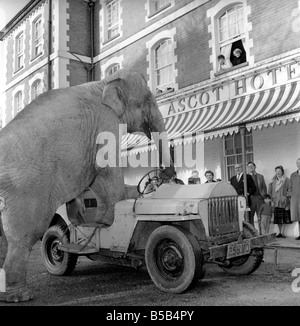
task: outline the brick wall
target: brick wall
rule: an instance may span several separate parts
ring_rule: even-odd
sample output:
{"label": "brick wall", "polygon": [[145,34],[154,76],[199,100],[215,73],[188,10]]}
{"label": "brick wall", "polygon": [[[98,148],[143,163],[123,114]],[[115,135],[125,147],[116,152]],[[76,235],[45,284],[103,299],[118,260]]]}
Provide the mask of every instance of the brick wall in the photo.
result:
{"label": "brick wall", "polygon": [[70,17],[69,21],[68,19],[69,31],[68,30],[69,39],[68,46],[70,51],[80,55],[91,56],[90,27],[90,11],[88,3],[82,0],[68,0],[69,6],[68,12]]}
{"label": "brick wall", "polygon": [[[270,1],[260,1],[253,0],[249,1],[252,11],[251,19],[252,25],[252,36],[254,40],[254,45],[253,50],[255,57],[255,63],[265,59],[299,48],[300,43],[299,36],[300,31],[296,31],[293,27],[294,22],[297,17],[292,16],[296,9],[297,10],[299,1],[297,0],[282,1],[278,0]],[[299,10],[298,12],[298,18],[299,20]]]}
{"label": "brick wall", "polygon": [[84,83],[90,81],[91,75],[89,71],[90,67],[90,65],[89,64],[85,64],[78,61],[72,60],[70,60],[70,64],[68,65],[69,75],[67,78],[67,82],[68,81],[70,86],[72,86]]}

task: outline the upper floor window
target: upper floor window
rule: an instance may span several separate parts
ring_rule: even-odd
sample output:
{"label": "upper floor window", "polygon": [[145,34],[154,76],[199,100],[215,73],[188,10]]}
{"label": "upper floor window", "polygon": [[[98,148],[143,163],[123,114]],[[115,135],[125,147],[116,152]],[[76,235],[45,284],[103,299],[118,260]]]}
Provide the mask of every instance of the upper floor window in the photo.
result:
{"label": "upper floor window", "polygon": [[233,66],[236,66],[243,63],[247,61],[247,56],[245,48],[245,39],[244,16],[244,10],[242,4],[238,4],[230,7],[218,18],[218,33],[219,47],[218,51],[219,71],[225,70]]}
{"label": "upper floor window", "polygon": [[107,4],[106,12],[107,32],[107,36],[108,40],[109,40],[115,37],[119,34],[119,1],[117,0],[113,0],[108,3]]}
{"label": "upper floor window", "polygon": [[106,74],[108,76],[112,75],[114,73],[120,69],[120,65],[119,64],[115,64],[111,66],[107,69]]}
{"label": "upper floor window", "polygon": [[22,68],[24,64],[24,37],[23,32],[16,37],[16,47],[15,45],[16,53],[16,67],[15,65],[16,70],[18,70]]}
{"label": "upper floor window", "polygon": [[171,39],[166,39],[157,45],[154,50],[154,63],[155,85],[157,90],[165,91],[168,87],[172,87],[173,79],[173,47]]}
{"label": "upper floor window", "polygon": [[41,80],[39,79],[37,80],[32,84],[31,91],[31,99],[33,100],[39,95],[42,93],[42,89]]}
{"label": "upper floor window", "polygon": [[35,57],[39,55],[42,51],[42,22],[41,18],[39,18],[35,20],[33,24],[33,57]]}
{"label": "upper floor window", "polygon": [[21,111],[23,107],[23,98],[22,91],[18,91],[15,96],[14,99],[14,107],[15,113],[17,113]]}

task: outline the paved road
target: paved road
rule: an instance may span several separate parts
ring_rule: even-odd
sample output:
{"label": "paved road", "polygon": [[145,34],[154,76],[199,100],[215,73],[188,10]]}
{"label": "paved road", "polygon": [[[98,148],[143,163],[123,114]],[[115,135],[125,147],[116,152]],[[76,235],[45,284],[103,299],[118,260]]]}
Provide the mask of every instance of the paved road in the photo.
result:
{"label": "paved road", "polygon": [[[145,269],[138,271],[129,268],[110,265],[92,261],[84,257],[80,258],[77,266],[71,276],[57,277],[49,275],[43,265],[40,250],[40,243],[34,247],[30,259],[27,278],[36,298],[30,302],[15,304],[0,303],[1,306],[11,305],[24,306],[105,306],[109,307],[124,306],[218,306],[234,306],[287,305],[300,305],[300,294],[292,291],[292,282],[300,287],[300,269],[299,273],[299,281],[291,275],[291,271],[283,273],[275,270],[273,263],[273,250],[266,250],[265,261],[257,271],[249,276],[236,277],[228,275],[215,265],[206,265],[207,273],[205,279],[197,283],[195,287],[181,295],[163,293],[155,287]],[[279,254],[280,267],[292,269],[300,265],[300,252],[284,251]]]}

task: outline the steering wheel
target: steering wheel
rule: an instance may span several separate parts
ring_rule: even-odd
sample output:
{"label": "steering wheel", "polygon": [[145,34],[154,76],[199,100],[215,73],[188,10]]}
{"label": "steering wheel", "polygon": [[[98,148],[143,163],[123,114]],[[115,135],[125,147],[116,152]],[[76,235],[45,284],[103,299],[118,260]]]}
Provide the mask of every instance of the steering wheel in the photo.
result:
{"label": "steering wheel", "polygon": [[[141,185],[144,179],[148,177],[148,182],[150,183],[152,178],[151,177],[152,173],[154,177],[155,176],[159,176],[159,172],[163,171],[163,170],[159,168],[155,168],[157,169],[154,169],[145,174],[140,180],[137,186],[137,190],[141,196],[142,195],[143,195],[151,193],[155,190],[153,189],[151,189],[146,191],[147,187],[145,184],[143,191],[142,189],[141,191]],[[160,180],[158,184],[159,187],[162,183],[162,180]]]}

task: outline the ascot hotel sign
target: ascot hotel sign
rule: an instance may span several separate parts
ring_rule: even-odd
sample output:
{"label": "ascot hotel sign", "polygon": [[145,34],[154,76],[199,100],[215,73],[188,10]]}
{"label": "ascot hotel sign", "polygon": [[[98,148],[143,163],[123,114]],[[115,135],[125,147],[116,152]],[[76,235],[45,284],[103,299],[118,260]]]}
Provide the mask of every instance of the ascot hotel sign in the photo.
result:
{"label": "ascot hotel sign", "polygon": [[228,80],[200,89],[194,90],[192,94],[183,97],[179,97],[166,103],[161,103],[159,106],[164,118],[192,110],[198,109],[243,96],[266,90],[285,84],[290,83],[300,77],[300,56],[291,60],[276,64],[272,63],[272,67],[262,69],[261,71],[257,71],[247,72],[243,75],[238,76],[234,78],[229,77]]}

